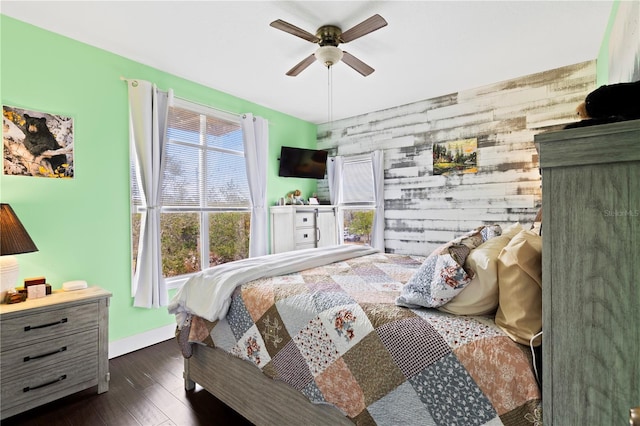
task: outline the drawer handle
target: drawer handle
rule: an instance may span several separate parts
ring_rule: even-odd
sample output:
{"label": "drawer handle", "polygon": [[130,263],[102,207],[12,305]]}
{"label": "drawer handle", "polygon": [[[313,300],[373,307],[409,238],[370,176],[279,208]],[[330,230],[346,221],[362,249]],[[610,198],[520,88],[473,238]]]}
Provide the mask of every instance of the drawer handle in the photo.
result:
{"label": "drawer handle", "polygon": [[307,222],[308,220],[309,219],[305,217],[303,218],[302,219],[303,222]]}
{"label": "drawer handle", "polygon": [[66,379],[67,377],[66,375],[62,375],[56,379],[46,383],[37,386],[31,387],[26,387],[22,389],[24,393],[51,385],[62,381]]}
{"label": "drawer handle", "polygon": [[35,326],[26,326],[24,327],[24,331],[28,331],[38,329],[49,327],[61,324],[68,322],[68,318],[64,318],[59,321],[47,324]]}
{"label": "drawer handle", "polygon": [[23,362],[29,362],[27,361],[43,358],[63,352],[67,350],[67,349],[66,345],[54,351],[47,353],[39,355],[33,356],[27,356],[23,358]]}

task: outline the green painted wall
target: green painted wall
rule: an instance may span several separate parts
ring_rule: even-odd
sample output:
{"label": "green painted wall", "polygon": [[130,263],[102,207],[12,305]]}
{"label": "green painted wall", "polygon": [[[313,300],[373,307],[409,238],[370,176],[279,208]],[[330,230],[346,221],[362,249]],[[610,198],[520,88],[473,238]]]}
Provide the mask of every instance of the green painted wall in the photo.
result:
{"label": "green painted wall", "polygon": [[605,31],[597,59],[596,83],[597,87],[608,84],[609,82],[609,45],[612,28],[615,21],[620,3],[620,0],[615,0],[613,4],[607,27]]}
{"label": "green painted wall", "polygon": [[17,256],[21,266],[20,281],[25,277],[44,275],[54,288],[59,288],[65,280],[84,279],[113,293],[110,311],[110,340],[116,340],[173,323],[174,319],[165,309],[151,310],[134,308],[130,296],[130,260],[128,114],[126,83],[120,80],[121,76],[153,81],[162,89],[173,88],[176,96],[235,113],[249,112],[269,119],[269,138],[268,202],[272,204],[288,191],[299,187],[305,195],[316,191],[316,180],[283,178],[277,176],[277,160],[281,144],[311,148],[316,146],[316,125],[194,83],[110,53],[4,16],[0,14],[1,46],[0,100],[7,105],[74,117],[74,153],[75,179],[64,180],[0,175],[0,200],[11,204],[39,248],[38,252]]}

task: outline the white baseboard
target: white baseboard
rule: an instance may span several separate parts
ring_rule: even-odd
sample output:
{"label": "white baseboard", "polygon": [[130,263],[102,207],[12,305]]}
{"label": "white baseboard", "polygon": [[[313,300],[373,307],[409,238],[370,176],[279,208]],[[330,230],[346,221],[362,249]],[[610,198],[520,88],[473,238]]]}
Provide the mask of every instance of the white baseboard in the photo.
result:
{"label": "white baseboard", "polygon": [[169,325],[138,334],[114,341],[109,342],[109,359],[117,357],[167,340],[175,337],[176,324],[169,324]]}

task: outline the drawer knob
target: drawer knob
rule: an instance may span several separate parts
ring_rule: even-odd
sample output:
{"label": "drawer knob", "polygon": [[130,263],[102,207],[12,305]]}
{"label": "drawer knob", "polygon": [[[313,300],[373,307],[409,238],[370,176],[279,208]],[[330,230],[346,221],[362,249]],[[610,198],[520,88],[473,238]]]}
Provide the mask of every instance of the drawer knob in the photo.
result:
{"label": "drawer knob", "polygon": [[62,381],[66,379],[67,377],[66,375],[62,375],[56,379],[46,383],[32,387],[26,387],[22,389],[24,393],[51,385]]}
{"label": "drawer knob", "polygon": [[35,326],[25,326],[24,329],[25,333],[27,331],[44,328],[53,326],[61,324],[68,322],[68,318],[64,318],[59,321],[51,323]]}
{"label": "drawer knob", "polygon": [[27,356],[23,358],[23,362],[27,362],[31,360],[34,360],[47,357],[53,355],[63,352],[67,350],[67,346],[65,346],[53,351],[44,354],[33,356]]}

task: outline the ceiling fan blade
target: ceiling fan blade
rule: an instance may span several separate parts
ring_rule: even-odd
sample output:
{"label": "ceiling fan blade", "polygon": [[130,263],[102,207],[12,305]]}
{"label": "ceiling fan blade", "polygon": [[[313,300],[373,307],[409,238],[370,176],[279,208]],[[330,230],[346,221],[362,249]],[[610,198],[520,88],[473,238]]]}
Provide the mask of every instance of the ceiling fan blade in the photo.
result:
{"label": "ceiling fan blade", "polygon": [[343,51],[342,61],[365,77],[369,75],[374,72],[374,69],[352,55],[345,51]]}
{"label": "ceiling fan blade", "polygon": [[315,55],[311,54],[310,56],[304,59],[285,74],[288,76],[296,76],[314,62],[316,61]]}
{"label": "ceiling fan blade", "polygon": [[280,19],[277,20],[272,22],[271,21],[270,26],[306,40],[311,42],[316,43],[320,41],[318,37],[311,33],[294,25]]}
{"label": "ceiling fan blade", "polygon": [[376,14],[346,31],[341,34],[340,38],[343,43],[347,43],[379,29],[387,25],[387,21],[378,14]]}

